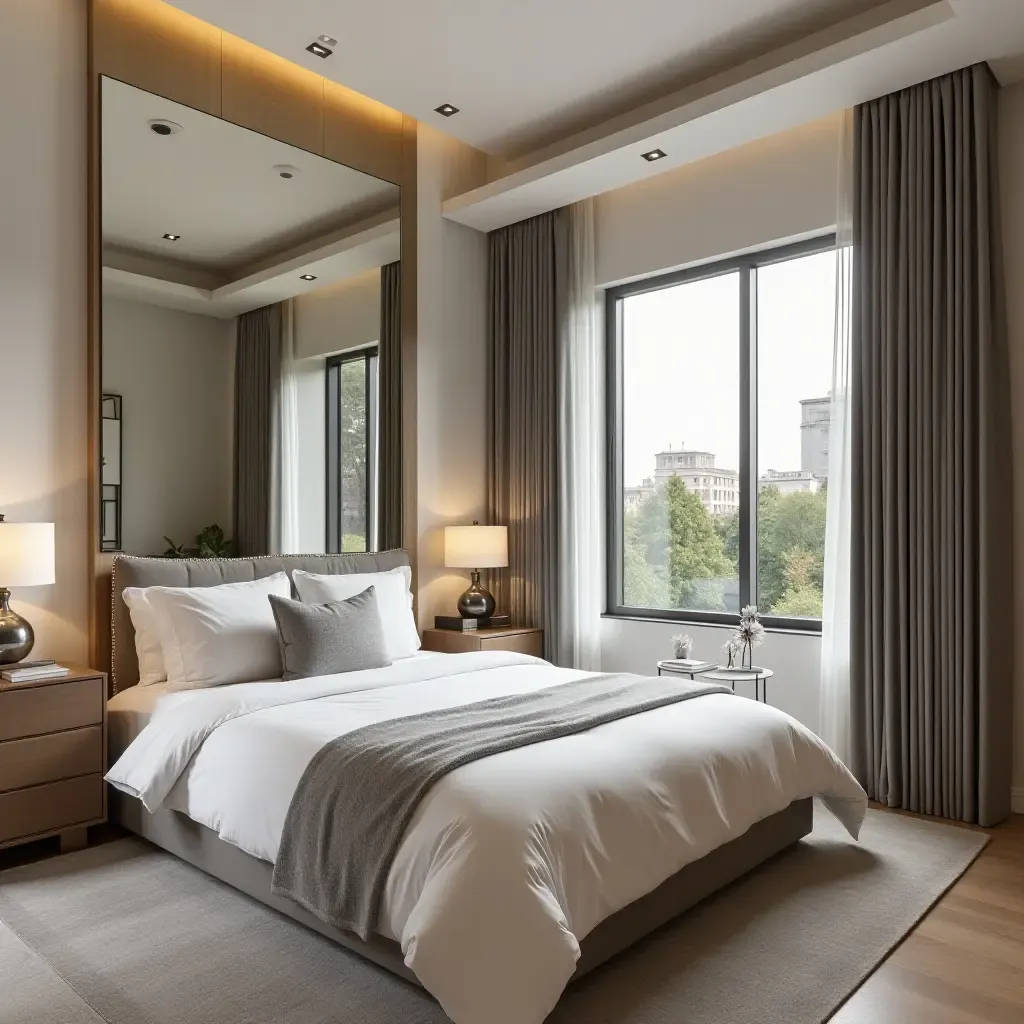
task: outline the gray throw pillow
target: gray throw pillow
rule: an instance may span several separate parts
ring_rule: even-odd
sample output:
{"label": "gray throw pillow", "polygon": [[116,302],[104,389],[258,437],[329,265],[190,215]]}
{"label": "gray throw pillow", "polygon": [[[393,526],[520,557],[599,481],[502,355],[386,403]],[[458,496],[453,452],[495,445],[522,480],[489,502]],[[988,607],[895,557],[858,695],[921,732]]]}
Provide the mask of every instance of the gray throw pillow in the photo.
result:
{"label": "gray throw pillow", "polygon": [[274,595],[269,596],[278,631],[284,680],[288,680],[390,666],[384,634],[373,585],[364,591],[352,598],[320,604],[308,604]]}

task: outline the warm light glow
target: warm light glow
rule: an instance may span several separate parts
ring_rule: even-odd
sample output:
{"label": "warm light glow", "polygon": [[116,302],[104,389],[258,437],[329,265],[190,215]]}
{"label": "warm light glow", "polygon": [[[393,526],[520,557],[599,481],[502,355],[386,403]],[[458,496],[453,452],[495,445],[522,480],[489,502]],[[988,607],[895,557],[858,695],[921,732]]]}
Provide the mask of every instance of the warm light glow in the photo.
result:
{"label": "warm light glow", "polygon": [[47,585],[55,583],[54,525],[50,523],[18,523],[0,522],[0,588]]}
{"label": "warm light glow", "polygon": [[473,526],[445,527],[445,567],[477,569],[506,567],[508,563],[507,526]]}

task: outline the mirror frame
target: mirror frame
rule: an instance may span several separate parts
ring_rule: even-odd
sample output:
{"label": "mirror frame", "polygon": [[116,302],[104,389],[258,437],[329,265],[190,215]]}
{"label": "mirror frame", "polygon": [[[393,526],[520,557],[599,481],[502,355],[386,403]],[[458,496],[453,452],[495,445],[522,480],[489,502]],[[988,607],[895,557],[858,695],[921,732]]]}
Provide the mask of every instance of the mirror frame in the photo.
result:
{"label": "mirror frame", "polygon": [[[416,124],[415,120],[170,6],[151,0],[89,0],[88,107],[88,524],[90,575],[90,664],[109,674],[112,653],[110,631],[112,553],[101,550],[100,532],[102,489],[102,230],[100,200],[101,164],[101,78],[113,78],[400,186],[402,299],[403,437],[410,442],[415,437],[416,321]],[[415,593],[416,459],[404,458],[402,467],[404,540],[412,562]],[[415,451],[413,443],[402,443],[404,451]]]}

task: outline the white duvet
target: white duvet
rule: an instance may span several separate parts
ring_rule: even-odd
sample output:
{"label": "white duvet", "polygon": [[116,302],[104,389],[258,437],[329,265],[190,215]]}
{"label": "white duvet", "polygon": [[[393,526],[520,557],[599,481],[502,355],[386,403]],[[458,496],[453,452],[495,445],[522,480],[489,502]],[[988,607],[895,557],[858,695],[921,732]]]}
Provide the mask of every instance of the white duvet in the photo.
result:
{"label": "white duvet", "polygon": [[[407,964],[457,1024],[537,1024],[551,1011],[574,970],[581,939],[603,919],[658,886],[663,880],[797,799],[819,795],[855,839],[867,807],[865,793],[835,755],[810,731],[777,709],[729,694],[713,694],[620,720],[579,734],[491,756],[455,770],[428,793],[410,824],[390,872],[378,930],[400,942]],[[250,683],[182,694],[155,715],[109,772],[108,780],[153,811],[166,806],[183,812],[254,856],[274,862],[291,796],[307,763],[324,743],[355,728],[387,719],[565,683],[589,673],[560,669],[530,657],[500,651],[401,660],[388,668],[289,682]]]}

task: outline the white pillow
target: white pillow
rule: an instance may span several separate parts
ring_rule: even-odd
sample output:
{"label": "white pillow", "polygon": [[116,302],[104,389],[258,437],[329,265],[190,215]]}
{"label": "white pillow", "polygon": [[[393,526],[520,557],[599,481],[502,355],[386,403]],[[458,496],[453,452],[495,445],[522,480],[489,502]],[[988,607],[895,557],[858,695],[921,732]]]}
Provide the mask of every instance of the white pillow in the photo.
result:
{"label": "white pillow", "polygon": [[306,604],[322,604],[330,601],[345,600],[360,594],[370,586],[374,587],[389,657],[393,661],[414,655],[420,649],[420,639],[412,612],[411,571],[408,567],[400,567],[386,572],[331,575],[318,575],[295,569],[292,576],[299,599]]}
{"label": "white pillow", "polygon": [[281,572],[259,580],[206,587],[147,587],[147,599],[156,618],[170,689],[187,689],[258,680],[280,678],[282,673],[278,635],[269,595],[291,597],[287,573]]}
{"label": "white pillow", "polygon": [[135,643],[139,667],[139,685],[145,686],[167,681],[167,675],[156,618],[146,596],[147,588],[128,587],[123,592],[123,599],[128,607],[135,634]]}

